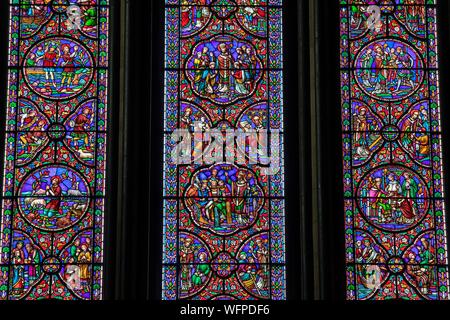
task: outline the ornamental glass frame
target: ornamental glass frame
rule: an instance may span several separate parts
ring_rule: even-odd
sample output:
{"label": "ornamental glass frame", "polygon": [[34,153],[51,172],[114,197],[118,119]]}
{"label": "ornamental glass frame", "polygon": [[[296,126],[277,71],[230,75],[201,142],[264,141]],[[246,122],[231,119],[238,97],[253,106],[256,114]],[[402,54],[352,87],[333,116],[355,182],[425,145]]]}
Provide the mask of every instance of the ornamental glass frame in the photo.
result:
{"label": "ornamental glass frame", "polygon": [[436,0],[361,1],[340,1],[340,31],[343,146],[347,296],[348,300],[391,299],[424,300],[448,300],[448,255],[442,151],[442,131],[440,115]]}
{"label": "ornamental glass frame", "polygon": [[[177,165],[171,156],[179,141],[172,134],[179,129],[189,130],[193,136],[197,124],[206,132],[212,128],[222,132],[239,129],[278,131],[283,138],[283,89],[282,0],[207,0],[189,1],[166,0],[165,13],[165,39],[164,184],[162,300],[256,300],[263,299],[286,300],[285,232],[283,142],[276,146],[281,157],[281,169],[276,175],[263,175],[261,163],[251,164],[248,158],[245,164],[224,161],[219,163]],[[193,142],[191,158],[196,161],[205,146],[198,148]]]}
{"label": "ornamental glass frame", "polygon": [[110,9],[109,0],[9,0],[10,16],[9,26],[8,93],[6,108],[5,141],[0,239],[0,300],[34,300],[47,299],[70,300],[101,300],[103,295],[105,186],[108,131],[109,30]]}

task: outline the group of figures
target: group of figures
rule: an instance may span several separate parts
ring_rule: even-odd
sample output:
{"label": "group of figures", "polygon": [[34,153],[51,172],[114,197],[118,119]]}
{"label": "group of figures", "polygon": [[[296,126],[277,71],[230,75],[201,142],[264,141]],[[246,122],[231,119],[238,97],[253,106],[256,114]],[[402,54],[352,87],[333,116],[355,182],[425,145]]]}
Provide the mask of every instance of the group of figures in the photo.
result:
{"label": "group of figures", "polygon": [[200,292],[207,284],[214,274],[229,283],[224,287],[228,286],[231,291],[238,289],[233,283],[236,279],[249,293],[261,298],[269,298],[269,261],[268,238],[267,234],[260,234],[250,238],[244,244],[238,251],[236,257],[228,252],[222,252],[217,254],[213,257],[204,241],[192,234],[182,233],[180,236],[180,257],[181,271],[179,284],[182,298],[188,298]]}
{"label": "group of figures", "polygon": [[353,147],[353,159],[355,164],[365,163],[385,142],[399,141],[400,145],[414,161],[422,165],[429,167],[431,163],[430,118],[428,102],[424,102],[417,104],[394,125],[383,126],[381,121],[368,106],[360,102],[355,102],[354,105],[355,112],[352,117],[354,134]]}
{"label": "group of figures", "polygon": [[[282,173],[271,176],[265,173],[270,153],[268,131],[277,132],[281,130],[283,97],[281,88],[283,80],[282,51],[282,0],[167,0],[166,5],[166,26],[165,127],[167,131],[166,155],[182,154],[184,163],[165,162],[164,266],[163,275],[163,299],[170,300],[186,299],[199,300],[250,300],[265,299],[284,300],[285,296],[283,177]],[[232,132],[235,136],[233,144],[219,151],[216,143],[220,134],[224,137]],[[170,132],[179,132],[183,128],[181,141],[192,148],[180,148]],[[271,261],[269,251],[271,240],[275,258]]]}
{"label": "group of figures", "polygon": [[193,178],[193,184],[187,189],[185,202],[194,222],[200,227],[209,229],[220,234],[232,233],[238,230],[249,226],[256,220],[263,203],[263,193],[254,174],[249,170],[239,168],[233,165],[224,164],[214,166],[196,173]]}
{"label": "group of figures", "polygon": [[65,264],[61,271],[63,278],[68,286],[75,291],[82,294],[90,291],[92,273],[91,268],[91,264],[93,260],[92,245],[90,237],[81,237],[83,238],[78,238],[65,250],[64,255]]}
{"label": "group of figures", "polygon": [[[240,156],[247,157],[253,161],[260,163],[269,159],[269,153],[267,139],[267,129],[268,123],[266,105],[260,104],[249,109],[238,119],[236,135],[243,134],[237,138],[238,142],[236,150]],[[208,135],[211,131],[211,129],[220,131],[225,140],[227,130],[231,128],[231,124],[227,122],[223,122],[219,125],[213,128],[208,115],[204,111],[193,105],[184,102],[181,109],[182,113],[180,119],[180,128],[189,131],[184,134],[190,136],[185,139],[190,139],[191,143],[191,150],[192,159],[197,161],[201,159],[205,160],[212,149],[211,140]],[[188,153],[189,149],[182,152]],[[245,139],[245,147],[243,142]]]}
{"label": "group of figures", "polygon": [[180,253],[181,273],[180,277],[181,281],[180,286],[184,296],[190,295],[194,292],[198,292],[205,284],[210,277],[212,271],[209,263],[211,258],[209,252],[203,242],[195,237],[185,234],[180,237]]}
{"label": "group of figures", "polygon": [[260,63],[251,44],[229,41],[222,42],[214,40],[198,46],[194,54],[194,57],[188,60],[188,67],[194,68],[189,74],[194,84],[194,89],[200,96],[207,97],[214,100],[219,97],[231,100],[237,97],[247,96],[254,91],[256,83],[260,77]]}
{"label": "group of figures", "polygon": [[98,17],[96,5],[96,0],[79,0],[70,2],[66,1],[38,0],[21,0],[22,32],[26,35],[32,34],[43,24],[49,20],[52,14],[52,11],[65,14],[63,25],[68,31],[75,29],[89,35],[95,35],[96,28],[98,24]]}
{"label": "group of figures", "polygon": [[30,288],[41,275],[41,268],[39,264],[42,262],[42,256],[37,248],[33,243],[29,242],[25,244],[22,241],[18,241],[12,250],[13,275],[11,281],[12,294],[16,296],[20,296]]}
{"label": "group of figures", "polygon": [[[431,299],[437,299],[437,290],[439,286],[439,281],[436,268],[432,265],[436,263],[435,241],[432,233],[426,233],[419,237],[412,246],[408,247],[408,241],[405,239],[396,245],[404,252],[401,256],[397,256],[389,258],[384,248],[388,245],[387,239],[381,239],[387,242],[383,243],[383,247],[376,243],[370,235],[364,232],[357,232],[355,256],[358,264],[357,271],[358,282],[362,285],[358,293],[360,299],[366,299],[372,297],[388,280],[390,273],[402,275],[416,286],[421,294]],[[410,294],[414,293],[406,289]]]}
{"label": "group of figures", "polygon": [[425,296],[429,296],[433,299],[437,299],[437,292],[439,285],[438,275],[434,266],[436,263],[436,258],[434,250],[434,243],[424,237],[416,245],[410,252],[404,256],[404,261],[406,261],[407,267],[406,271],[421,293]]}
{"label": "group of figures", "polygon": [[237,258],[240,265],[237,271],[238,279],[247,290],[258,297],[264,299],[270,298],[269,288],[270,282],[270,262],[269,239],[268,235],[264,233],[254,236],[244,243],[244,244],[238,252]]}
{"label": "group of figures", "polygon": [[25,59],[25,78],[29,86],[31,87],[41,95],[47,97],[56,97],[59,99],[64,99],[72,97],[88,86],[92,76],[92,69],[93,65],[91,56],[86,48],[77,42],[70,39],[62,38],[53,38],[38,44],[30,50]]}
{"label": "group of figures", "polygon": [[242,27],[247,31],[260,36],[263,36],[267,28],[267,15],[265,6],[255,1],[252,0],[245,3],[249,6],[239,6],[238,8],[236,3],[231,3],[230,7],[225,6],[218,1],[218,6],[209,6],[207,5],[214,1],[204,0],[181,0],[181,19],[180,24],[183,37],[191,36],[198,33],[207,26],[214,14],[219,18],[229,17],[230,13],[234,13],[241,27]]}
{"label": "group of figures", "polygon": [[[181,129],[185,129],[191,132],[205,132],[211,129],[212,126],[207,114],[202,110],[199,109],[192,105],[185,103],[182,109],[182,113],[180,119],[180,125]],[[264,132],[267,128],[267,115],[266,104],[262,104],[253,107],[242,115],[238,122],[238,128],[244,132]],[[229,128],[230,124],[221,128],[224,131]]]}
{"label": "group of figures", "polygon": [[266,17],[266,12],[264,8],[262,7],[252,6],[254,7],[250,6],[249,7],[245,7],[240,9],[244,19],[243,18],[243,23],[246,28],[251,30],[258,31],[260,32],[265,30],[267,24]]}
{"label": "group of figures", "polygon": [[206,25],[211,15],[211,12],[207,6],[207,0],[181,0],[182,7],[181,8],[181,27],[183,32],[186,33],[190,32],[194,30],[196,31]]}

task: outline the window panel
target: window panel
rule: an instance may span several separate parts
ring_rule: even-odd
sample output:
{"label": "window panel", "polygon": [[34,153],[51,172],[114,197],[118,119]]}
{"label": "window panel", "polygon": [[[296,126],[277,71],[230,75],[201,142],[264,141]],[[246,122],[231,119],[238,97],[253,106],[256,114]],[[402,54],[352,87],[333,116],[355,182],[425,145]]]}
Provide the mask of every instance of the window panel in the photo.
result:
{"label": "window panel", "polygon": [[436,9],[434,1],[364,1],[340,1],[341,43],[342,125],[343,129],[345,218],[347,275],[347,298],[351,300],[386,299],[431,300],[448,300],[448,255],[447,251],[442,167],[441,136],[436,29]]}

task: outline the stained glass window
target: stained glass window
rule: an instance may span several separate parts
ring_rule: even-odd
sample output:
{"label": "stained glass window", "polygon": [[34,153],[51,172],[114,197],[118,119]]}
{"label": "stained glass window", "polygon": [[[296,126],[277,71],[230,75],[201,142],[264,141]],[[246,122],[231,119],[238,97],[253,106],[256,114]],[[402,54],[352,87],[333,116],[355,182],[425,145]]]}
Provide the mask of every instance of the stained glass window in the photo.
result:
{"label": "stained glass window", "polygon": [[344,173],[347,279],[347,298],[360,300],[377,299],[448,300],[448,260],[442,164],[438,64],[435,1],[428,0],[364,1],[341,1],[341,58],[342,110],[344,138]]}
{"label": "stained glass window", "polygon": [[102,298],[103,230],[108,89],[108,43],[109,15],[108,0],[10,0],[10,33],[6,117],[2,201],[0,254],[0,300],[74,299],[95,300]]}
{"label": "stained glass window", "polygon": [[[163,289],[162,298],[166,300],[188,299],[193,300],[255,300],[264,299],[285,300],[284,187],[282,143],[272,144],[275,134],[282,140],[283,123],[282,20],[282,0],[166,0],[165,85],[165,135],[164,207]],[[229,140],[218,137],[230,132],[248,133],[244,145],[236,143],[232,158],[217,150]],[[272,160],[274,155],[279,155],[279,170],[267,170],[268,143]],[[174,160],[173,153],[177,150],[183,154],[184,164]],[[254,133],[268,132],[269,139],[255,139]],[[252,146],[265,144],[266,148],[258,148],[256,153],[247,152]],[[192,149],[178,148],[180,140]],[[204,139],[215,131],[215,139]],[[185,130],[177,136],[173,132]],[[195,139],[198,134],[202,139]]]}

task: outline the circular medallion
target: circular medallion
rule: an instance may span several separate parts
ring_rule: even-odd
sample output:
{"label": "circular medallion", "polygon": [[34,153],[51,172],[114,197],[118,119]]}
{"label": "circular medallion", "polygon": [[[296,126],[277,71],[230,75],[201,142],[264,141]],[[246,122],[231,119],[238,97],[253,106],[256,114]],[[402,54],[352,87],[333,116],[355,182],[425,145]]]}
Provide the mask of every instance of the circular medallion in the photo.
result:
{"label": "circular medallion", "polygon": [[227,252],[222,252],[212,261],[211,266],[213,270],[217,275],[219,277],[223,279],[229,278],[237,269],[238,267],[237,261]]}
{"label": "circular medallion", "polygon": [[212,3],[211,9],[215,14],[218,19],[224,20],[229,18],[235,13],[237,9],[237,5],[235,1],[233,0],[217,0]]}
{"label": "circular medallion", "polygon": [[418,224],[423,218],[427,212],[430,205],[429,200],[429,192],[426,184],[422,177],[410,169],[399,166],[392,165],[376,168],[367,174],[360,183],[357,191],[359,208],[361,212],[370,223],[380,229],[392,232],[398,232],[407,230]]}
{"label": "circular medallion", "polygon": [[23,70],[25,80],[30,89],[38,95],[46,99],[57,100],[68,100],[78,95],[90,85],[94,74],[93,70],[94,64],[89,50],[81,43],[73,39],[61,37],[51,37],[38,42],[31,47],[24,59],[25,64]]}
{"label": "circular medallion", "polygon": [[384,101],[399,101],[407,98],[417,91],[422,83],[424,78],[424,66],[423,59],[415,48],[405,42],[393,39],[381,39],[370,43],[361,49],[355,60],[355,77],[356,81],[362,90],[372,98]]}
{"label": "circular medallion", "polygon": [[184,201],[187,209],[191,216],[192,220],[198,227],[209,230],[215,234],[222,235],[229,235],[241,230],[246,229],[253,225],[257,220],[264,203],[264,193],[262,188],[259,183],[258,178],[253,172],[247,169],[238,167],[232,164],[220,164],[200,170],[194,173],[187,188]]}
{"label": "circular medallion", "polygon": [[19,210],[25,220],[35,227],[39,229],[50,231],[60,231],[71,227],[78,223],[84,216],[88,209],[90,201],[89,196],[90,194],[88,184],[80,174],[71,168],[64,166],[46,166],[31,172],[23,181],[19,188],[19,198],[18,200]]}
{"label": "circular medallion", "polygon": [[399,137],[400,134],[399,129],[397,126],[389,125],[387,126],[385,126],[382,130],[382,135],[385,141],[391,142],[396,141]]}

